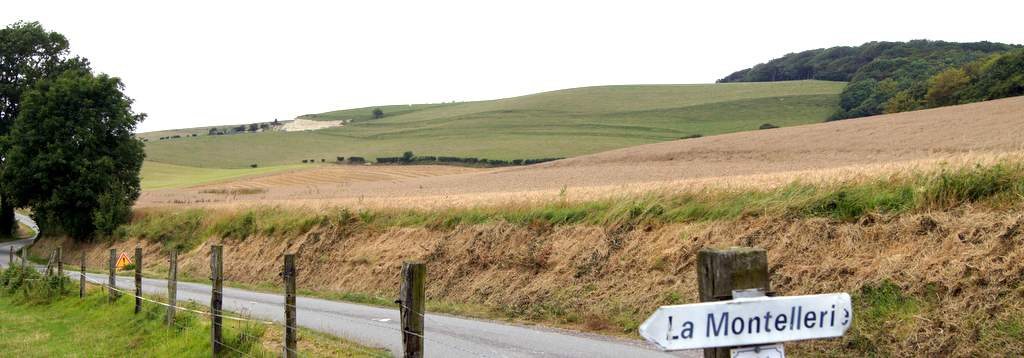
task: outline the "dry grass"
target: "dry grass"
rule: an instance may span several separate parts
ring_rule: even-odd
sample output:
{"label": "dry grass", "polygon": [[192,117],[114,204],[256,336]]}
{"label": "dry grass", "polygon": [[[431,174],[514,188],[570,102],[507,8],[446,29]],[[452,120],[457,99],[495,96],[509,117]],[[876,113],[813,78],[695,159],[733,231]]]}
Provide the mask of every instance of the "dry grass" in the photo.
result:
{"label": "dry grass", "polygon": [[[244,207],[270,203],[290,206],[413,207],[426,208],[535,203],[555,199],[586,200],[618,194],[642,192],[653,189],[680,190],[709,187],[759,187],[777,185],[797,179],[813,182],[878,175],[890,170],[933,166],[943,162],[977,161],[1004,155],[1020,155],[1024,147],[1018,133],[1024,133],[1024,96],[988,102],[813,125],[724,135],[645,145],[527,167],[472,171],[464,168],[436,170],[419,177],[405,173],[381,174],[347,172],[347,167],[334,172],[318,170],[269,176],[226,184],[222,187],[259,187],[268,189],[266,195],[229,198],[208,197],[197,193],[198,189],[151,190],[144,192],[137,205],[141,207],[186,206]],[[428,170],[424,168],[388,167],[362,170]]]}

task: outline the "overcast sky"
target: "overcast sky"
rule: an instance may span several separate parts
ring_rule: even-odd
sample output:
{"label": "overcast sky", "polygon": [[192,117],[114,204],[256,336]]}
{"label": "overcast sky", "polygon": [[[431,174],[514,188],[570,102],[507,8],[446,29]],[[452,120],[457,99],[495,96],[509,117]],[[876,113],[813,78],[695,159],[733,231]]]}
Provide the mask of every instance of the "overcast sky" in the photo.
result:
{"label": "overcast sky", "polygon": [[1024,6],[1020,1],[991,2],[831,1],[706,1],[704,5],[688,1],[622,1],[614,4],[591,1],[363,1],[331,2],[276,1],[271,3],[212,1],[69,1],[15,0],[4,3],[0,18],[5,25],[20,20],[36,21],[69,37],[73,53],[89,58],[95,70],[123,78],[128,95],[136,100],[135,111],[149,114],[139,131],[290,119],[301,114],[364,106],[491,99],[580,86],[616,84],[708,83],[737,70],[792,52],[838,45],[855,45],[874,40],[904,41],[914,39],[1024,43],[1020,17]]}

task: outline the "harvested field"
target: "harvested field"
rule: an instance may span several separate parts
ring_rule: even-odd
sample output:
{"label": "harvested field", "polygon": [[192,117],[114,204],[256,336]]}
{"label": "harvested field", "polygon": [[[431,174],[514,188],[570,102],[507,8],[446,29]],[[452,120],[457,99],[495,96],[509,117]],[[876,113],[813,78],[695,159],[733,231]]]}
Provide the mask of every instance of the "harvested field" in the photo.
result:
{"label": "harvested field", "polygon": [[715,186],[756,186],[786,183],[796,179],[808,181],[842,179],[852,176],[881,175],[892,169],[927,168],[946,162],[969,162],[1021,152],[1024,148],[1024,97],[912,112],[785,128],[747,132],[645,145],[525,167],[479,170],[451,171],[441,176],[419,177],[393,177],[382,180],[359,180],[339,182],[310,181],[295,185],[287,178],[294,175],[319,176],[316,172],[308,174],[291,173],[233,182],[228,186],[267,188],[266,194],[219,198],[201,197],[196,189],[147,190],[136,205],[146,207],[180,204],[227,206],[273,203],[300,206],[329,206],[333,205],[407,207],[502,205],[514,202],[534,202],[567,197],[571,200],[584,200],[655,189],[679,190]]}

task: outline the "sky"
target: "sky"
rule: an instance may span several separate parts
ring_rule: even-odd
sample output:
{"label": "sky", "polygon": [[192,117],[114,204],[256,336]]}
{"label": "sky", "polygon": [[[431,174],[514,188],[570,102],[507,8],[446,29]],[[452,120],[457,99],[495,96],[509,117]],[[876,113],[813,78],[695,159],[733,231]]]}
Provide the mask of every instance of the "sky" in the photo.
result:
{"label": "sky", "polygon": [[709,83],[730,73],[792,52],[841,45],[857,45],[870,41],[904,41],[914,39],[1024,43],[1019,17],[1024,7],[1021,1],[726,1],[408,1],[271,1],[11,1],[5,2],[0,20],[5,25],[21,20],[40,22],[47,30],[60,32],[69,39],[72,53],[88,58],[96,71],[122,78],[136,111],[148,113],[138,132],[178,128],[286,120],[303,114],[374,105],[424,103],[494,99],[573,87],[622,84]]}

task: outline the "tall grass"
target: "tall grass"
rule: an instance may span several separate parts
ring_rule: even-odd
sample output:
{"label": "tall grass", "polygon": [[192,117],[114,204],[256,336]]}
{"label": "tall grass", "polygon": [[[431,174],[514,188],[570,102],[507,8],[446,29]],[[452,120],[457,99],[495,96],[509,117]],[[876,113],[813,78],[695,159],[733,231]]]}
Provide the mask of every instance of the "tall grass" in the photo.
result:
{"label": "tall grass", "polygon": [[941,168],[937,170],[908,172],[867,180],[844,181],[827,184],[807,184],[796,182],[770,190],[711,190],[680,193],[658,192],[635,196],[580,202],[556,201],[535,205],[439,209],[431,210],[408,209],[352,210],[345,208],[321,210],[262,207],[233,211],[214,211],[207,209],[192,209],[184,211],[152,211],[140,215],[122,230],[125,235],[158,240],[182,249],[205,237],[244,238],[252,235],[285,236],[298,235],[319,227],[346,231],[400,227],[424,227],[441,230],[463,225],[502,222],[539,227],[580,224],[598,225],[611,229],[629,229],[640,226],[682,222],[714,221],[773,215],[795,218],[820,217],[852,222],[871,214],[889,215],[916,211],[939,210],[970,204],[1000,207],[1019,203],[1024,196],[1024,161],[1003,161],[994,164]]}

